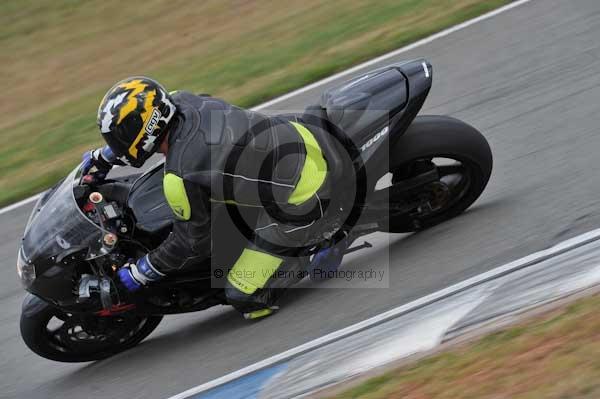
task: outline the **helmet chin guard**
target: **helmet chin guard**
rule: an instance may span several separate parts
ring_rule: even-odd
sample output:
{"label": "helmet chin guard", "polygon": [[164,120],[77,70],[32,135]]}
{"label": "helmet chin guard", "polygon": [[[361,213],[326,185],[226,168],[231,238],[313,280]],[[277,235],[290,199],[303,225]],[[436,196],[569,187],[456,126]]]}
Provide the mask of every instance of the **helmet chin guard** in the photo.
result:
{"label": "helmet chin guard", "polygon": [[107,92],[98,109],[97,122],[103,137],[118,159],[129,165],[140,168],[158,149],[167,132],[167,128],[176,111],[176,107],[170,95],[156,80],[141,76],[128,78],[117,83]]}

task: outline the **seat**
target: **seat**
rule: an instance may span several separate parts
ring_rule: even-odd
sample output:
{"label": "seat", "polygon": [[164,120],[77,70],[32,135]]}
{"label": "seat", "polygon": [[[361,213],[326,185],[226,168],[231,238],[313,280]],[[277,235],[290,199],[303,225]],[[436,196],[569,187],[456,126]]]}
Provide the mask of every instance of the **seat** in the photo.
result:
{"label": "seat", "polygon": [[386,125],[390,116],[405,107],[407,102],[407,79],[396,66],[392,65],[356,77],[337,87],[325,91],[322,96],[320,105],[325,111],[328,119],[337,126],[358,145],[373,134],[377,129]]}

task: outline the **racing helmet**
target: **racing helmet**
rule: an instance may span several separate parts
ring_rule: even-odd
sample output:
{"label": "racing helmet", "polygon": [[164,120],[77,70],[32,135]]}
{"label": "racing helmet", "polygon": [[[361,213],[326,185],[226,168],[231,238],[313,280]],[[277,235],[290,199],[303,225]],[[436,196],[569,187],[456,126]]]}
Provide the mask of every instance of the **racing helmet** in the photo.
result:
{"label": "racing helmet", "polygon": [[144,76],[137,76],[125,79],[114,85],[106,94],[100,104],[97,116],[97,123],[103,137],[118,159],[126,164],[136,167],[141,167],[148,158],[156,152],[167,132],[167,128],[176,111],[176,107],[171,97],[164,87],[154,80]]}

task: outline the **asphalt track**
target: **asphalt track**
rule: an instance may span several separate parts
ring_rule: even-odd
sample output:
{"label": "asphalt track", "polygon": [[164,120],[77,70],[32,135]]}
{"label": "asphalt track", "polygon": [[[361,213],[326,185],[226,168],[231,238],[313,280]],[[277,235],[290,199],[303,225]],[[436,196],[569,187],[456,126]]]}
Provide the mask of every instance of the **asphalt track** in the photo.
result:
{"label": "asphalt track", "polygon": [[[389,288],[369,289],[346,288],[324,289],[307,282],[284,298],[281,313],[258,323],[247,323],[231,308],[221,307],[195,314],[171,317],[144,343],[131,351],[98,363],[71,365],[46,361],[29,352],[19,337],[18,324],[22,292],[15,271],[15,252],[31,206],[25,206],[0,216],[0,262],[4,277],[0,282],[0,397],[19,398],[162,398],[179,392],[437,290],[589,230],[600,226],[600,177],[598,120],[600,113],[600,2],[593,0],[536,0],[410,51],[383,63],[425,56],[434,66],[434,87],[422,113],[453,115],[481,129],[489,140],[495,156],[495,170],[486,193],[469,212],[456,219],[413,236],[374,236],[375,248],[344,263],[345,270],[357,269],[366,262],[379,270],[387,270],[386,260],[389,256]],[[324,86],[276,104],[280,110],[294,110],[316,101]]]}

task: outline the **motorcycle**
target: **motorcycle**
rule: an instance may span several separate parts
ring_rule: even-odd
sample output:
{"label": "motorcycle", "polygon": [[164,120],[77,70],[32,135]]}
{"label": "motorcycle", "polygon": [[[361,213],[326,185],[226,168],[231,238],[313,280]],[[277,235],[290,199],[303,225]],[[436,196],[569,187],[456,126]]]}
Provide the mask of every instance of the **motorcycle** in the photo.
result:
{"label": "motorcycle", "polygon": [[[18,254],[17,271],[24,287],[29,293],[23,302],[20,327],[23,340],[33,352],[48,359],[64,362],[82,362],[103,359],[137,345],[157,327],[164,315],[200,311],[226,302],[223,289],[214,285],[210,264],[218,259],[219,264],[228,264],[240,254],[246,242],[243,234],[233,240],[231,233],[237,226],[229,226],[224,236],[214,235],[213,259],[206,260],[206,266],[176,272],[134,294],[127,293],[117,282],[117,270],[129,260],[138,258],[159,245],[169,234],[173,221],[173,215],[162,193],[163,164],[159,163],[145,172],[95,182],[77,167],[59,183],[41,195],[30,216]],[[333,233],[306,250],[306,257],[331,244],[342,235],[353,242],[362,236],[375,232],[406,233],[423,230],[459,215],[481,195],[491,175],[492,155],[486,139],[472,126],[448,116],[417,116],[429,92],[432,82],[432,67],[424,58],[391,65],[366,73],[323,93],[320,103],[309,108],[311,114],[335,126],[336,142],[344,147],[347,160],[336,158],[337,151],[323,150],[333,173],[346,173],[352,168],[357,189],[350,207],[349,216]],[[371,245],[366,242],[345,251],[352,252]],[[388,183],[382,188],[378,182],[388,175]]]}

